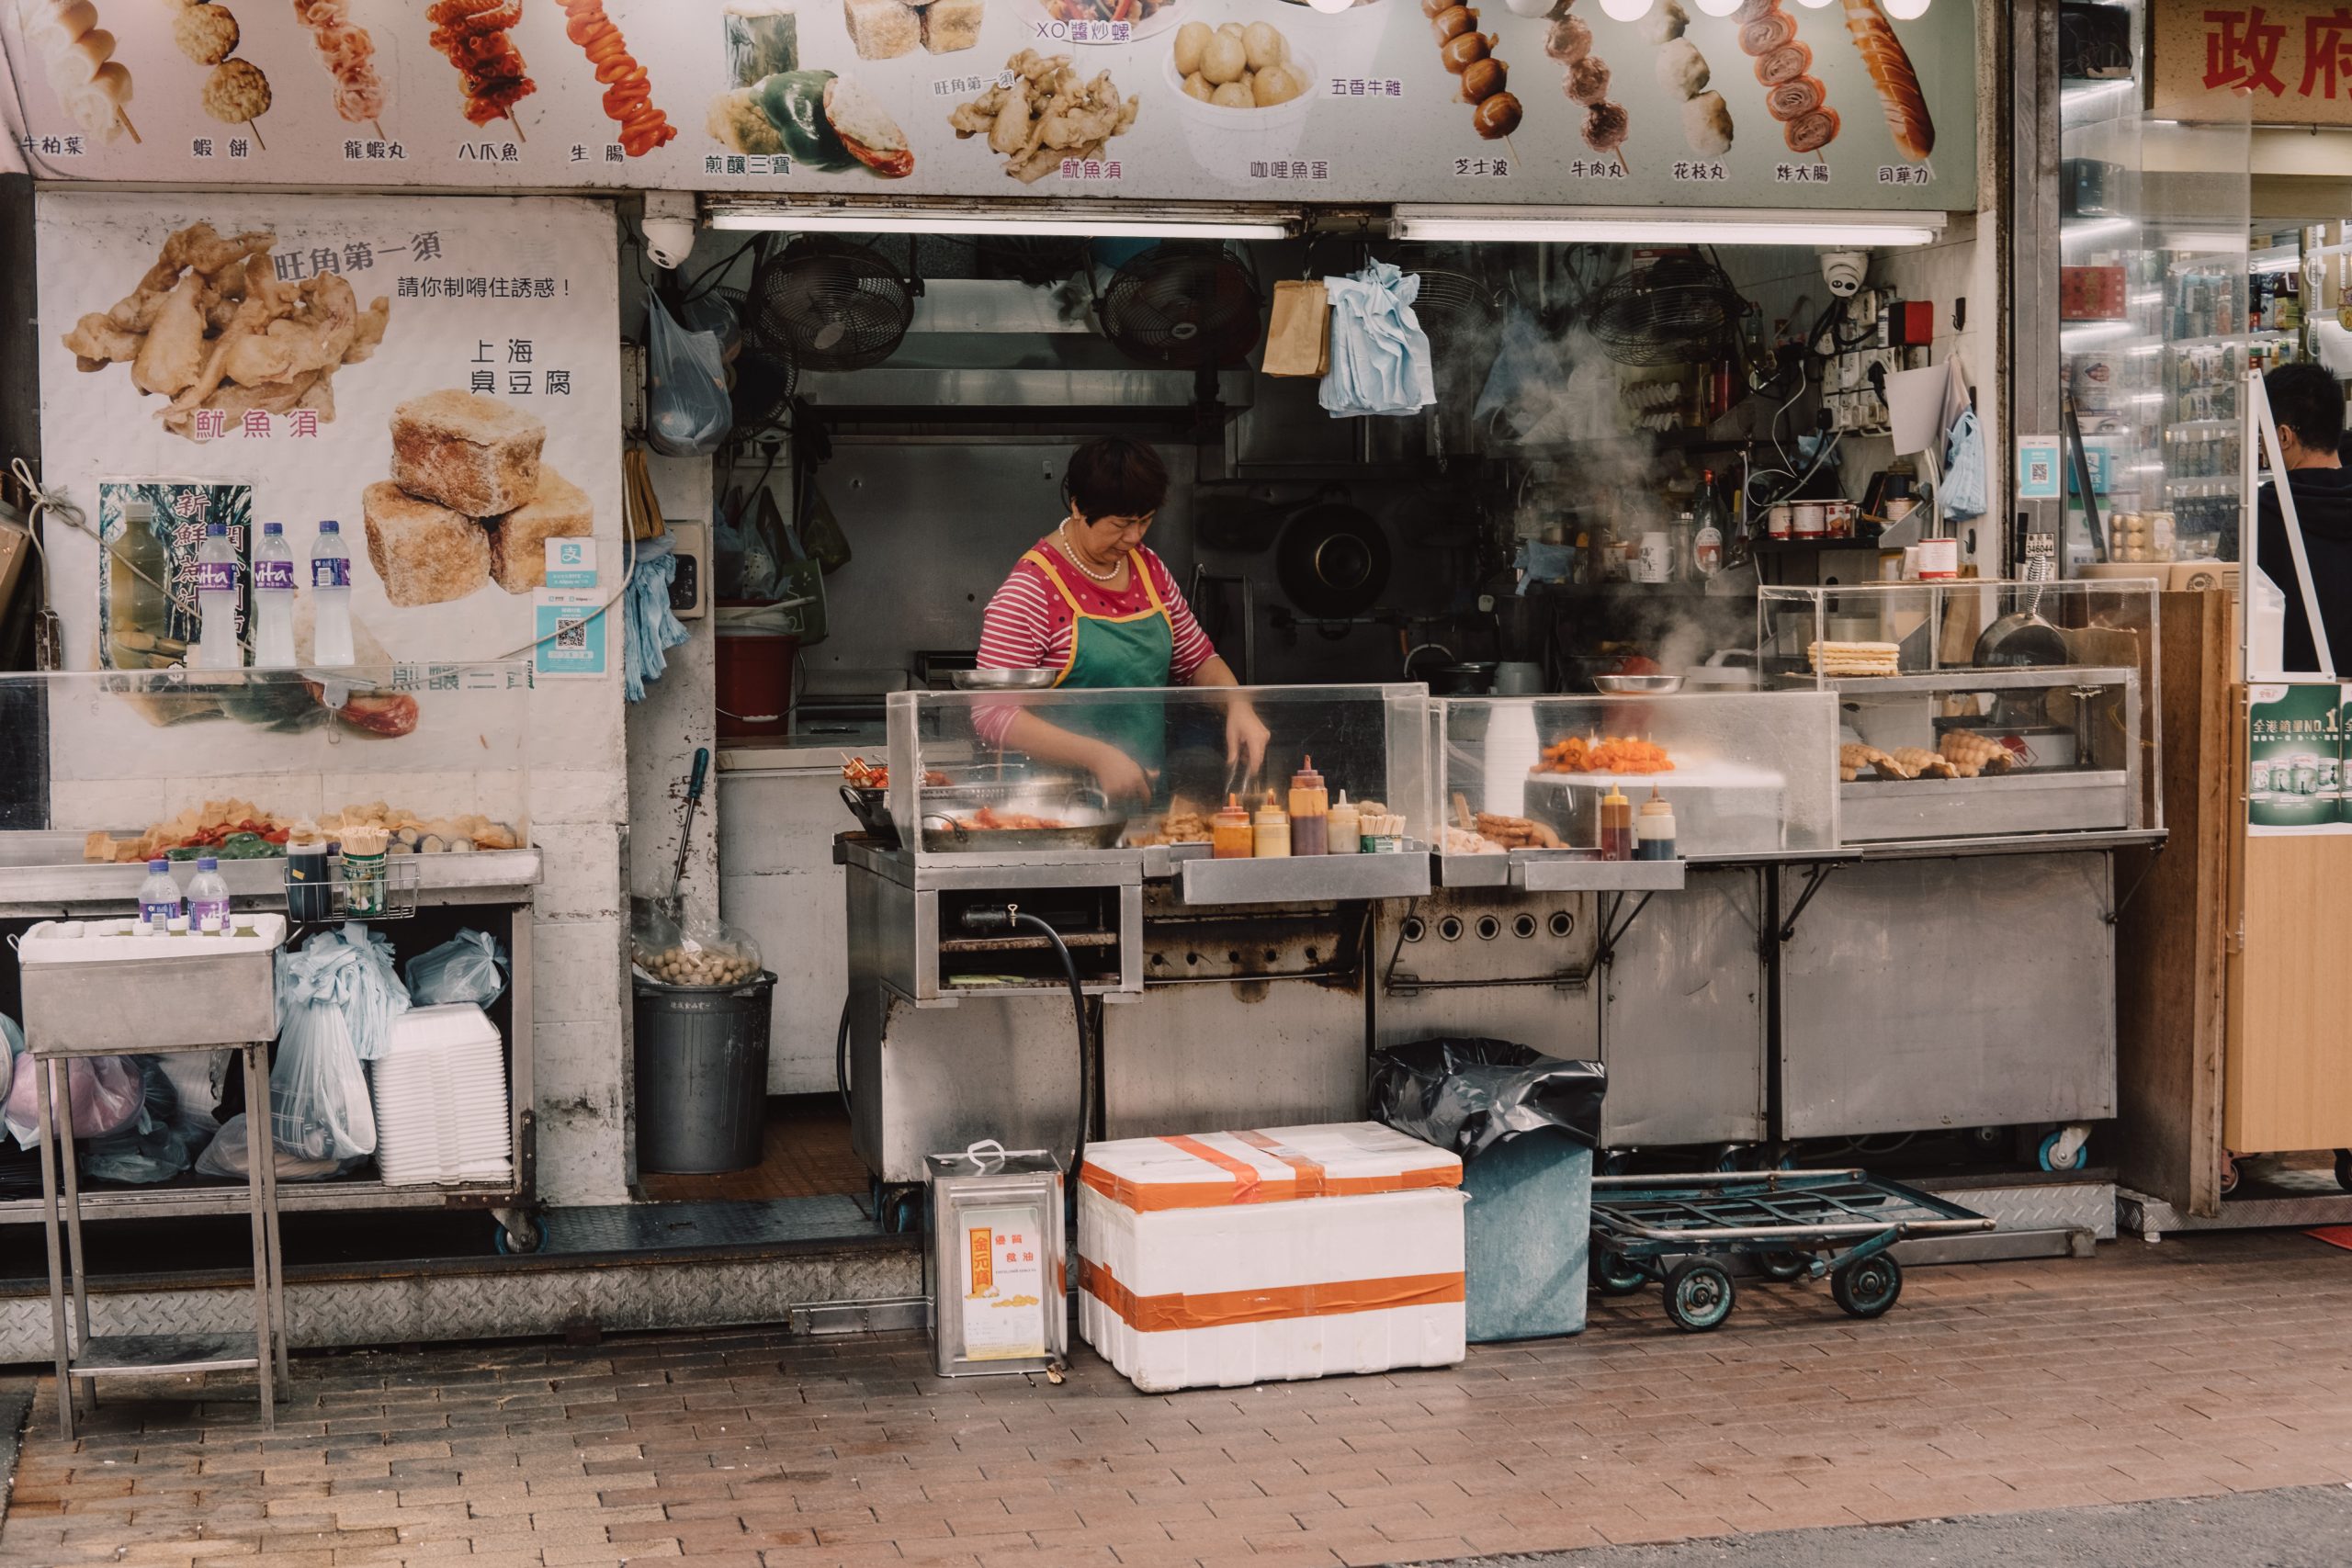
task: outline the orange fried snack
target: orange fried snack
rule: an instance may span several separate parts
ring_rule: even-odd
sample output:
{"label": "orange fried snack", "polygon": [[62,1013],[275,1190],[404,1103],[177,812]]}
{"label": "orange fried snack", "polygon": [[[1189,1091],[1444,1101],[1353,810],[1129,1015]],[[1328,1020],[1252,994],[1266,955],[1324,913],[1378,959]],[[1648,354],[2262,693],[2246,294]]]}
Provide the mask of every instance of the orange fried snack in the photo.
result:
{"label": "orange fried snack", "polygon": [[1610,737],[1595,740],[1570,736],[1544,748],[1533,772],[1541,773],[1604,773],[1645,775],[1672,771],[1676,767],[1666,750],[1654,742],[1632,738]]}

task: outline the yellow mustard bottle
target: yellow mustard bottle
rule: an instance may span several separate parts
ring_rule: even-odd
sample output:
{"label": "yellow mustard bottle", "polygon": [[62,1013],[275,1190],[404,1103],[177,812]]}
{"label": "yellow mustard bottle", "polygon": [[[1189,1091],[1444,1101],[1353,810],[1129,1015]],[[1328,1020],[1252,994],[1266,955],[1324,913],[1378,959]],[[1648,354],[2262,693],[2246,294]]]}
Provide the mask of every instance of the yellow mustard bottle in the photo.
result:
{"label": "yellow mustard bottle", "polygon": [[1288,858],[1292,853],[1290,819],[1270,788],[1263,804],[1255,816],[1253,826],[1253,851],[1255,858]]}

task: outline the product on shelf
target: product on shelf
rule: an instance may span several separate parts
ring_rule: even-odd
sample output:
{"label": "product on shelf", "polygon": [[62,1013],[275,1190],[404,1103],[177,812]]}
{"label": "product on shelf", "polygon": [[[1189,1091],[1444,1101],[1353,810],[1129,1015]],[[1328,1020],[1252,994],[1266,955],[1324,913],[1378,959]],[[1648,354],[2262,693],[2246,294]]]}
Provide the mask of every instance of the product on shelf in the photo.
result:
{"label": "product on shelf", "polygon": [[1812,643],[1807,649],[1808,661],[1815,674],[1835,677],[1892,677],[1899,674],[1899,645],[1889,642],[1838,641],[1824,639]]}
{"label": "product on shelf", "polygon": [[193,859],[200,852],[226,860],[263,858],[278,854],[290,837],[303,841],[340,837],[346,829],[373,828],[387,833],[390,852],[463,852],[475,850],[509,850],[521,847],[524,840],[513,827],[477,814],[428,818],[380,802],[348,806],[314,822],[277,816],[245,799],[209,800],[153,825],[134,839],[117,839],[104,829],[91,831],[85,838],[84,860],[103,863],[136,863],[159,858]]}
{"label": "product on shelf", "polygon": [[1544,747],[1532,772],[1542,773],[1586,773],[1649,774],[1673,771],[1675,764],[1665,748],[1654,742],[1627,737],[1586,738],[1568,737]]}

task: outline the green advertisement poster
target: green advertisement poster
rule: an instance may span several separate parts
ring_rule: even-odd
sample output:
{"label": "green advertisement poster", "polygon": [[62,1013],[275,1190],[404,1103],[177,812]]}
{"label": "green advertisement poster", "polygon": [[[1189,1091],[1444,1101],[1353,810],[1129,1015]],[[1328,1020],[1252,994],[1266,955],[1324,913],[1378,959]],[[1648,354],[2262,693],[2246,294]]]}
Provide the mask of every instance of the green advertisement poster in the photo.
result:
{"label": "green advertisement poster", "polygon": [[2249,832],[2256,835],[2352,831],[2352,804],[2345,799],[2345,743],[2347,689],[2336,684],[2258,685],[2251,690],[2247,806]]}

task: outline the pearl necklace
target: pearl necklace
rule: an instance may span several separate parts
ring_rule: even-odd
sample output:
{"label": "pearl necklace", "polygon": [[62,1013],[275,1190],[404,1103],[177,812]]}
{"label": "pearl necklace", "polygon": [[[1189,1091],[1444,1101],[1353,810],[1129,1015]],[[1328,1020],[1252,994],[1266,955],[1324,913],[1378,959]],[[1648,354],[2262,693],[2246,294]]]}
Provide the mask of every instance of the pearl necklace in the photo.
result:
{"label": "pearl necklace", "polygon": [[1069,541],[1067,518],[1057,528],[1057,545],[1061,553],[1083,574],[1096,582],[1106,583],[1115,579],[1120,570],[1120,565],[1115,565],[1107,571],[1098,572],[1086,564]]}

